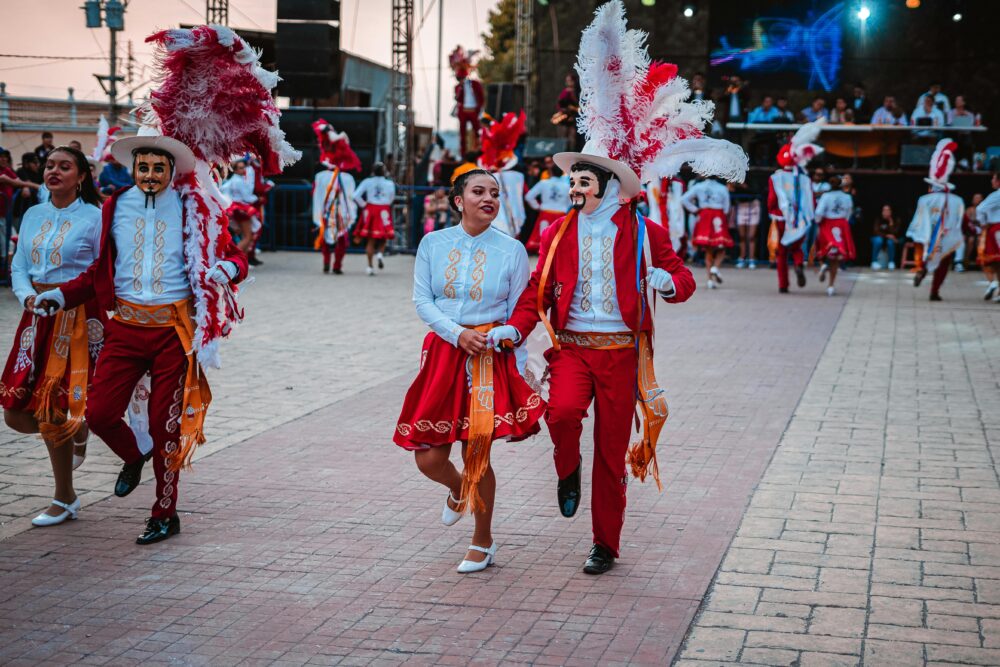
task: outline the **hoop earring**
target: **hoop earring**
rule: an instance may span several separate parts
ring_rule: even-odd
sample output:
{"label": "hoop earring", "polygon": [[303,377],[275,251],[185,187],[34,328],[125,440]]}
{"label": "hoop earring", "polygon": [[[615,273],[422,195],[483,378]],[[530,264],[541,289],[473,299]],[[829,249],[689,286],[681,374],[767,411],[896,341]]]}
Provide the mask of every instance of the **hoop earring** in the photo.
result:
{"label": "hoop earring", "polygon": [[458,210],[460,213],[464,212],[464,207],[460,206],[459,205]]}

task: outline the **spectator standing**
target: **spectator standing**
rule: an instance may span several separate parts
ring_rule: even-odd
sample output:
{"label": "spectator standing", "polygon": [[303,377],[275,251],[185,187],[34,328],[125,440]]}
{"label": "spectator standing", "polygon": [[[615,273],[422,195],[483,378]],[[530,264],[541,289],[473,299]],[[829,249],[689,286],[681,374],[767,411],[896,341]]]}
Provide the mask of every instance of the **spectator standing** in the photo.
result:
{"label": "spectator standing", "polygon": [[691,77],[691,100],[700,101],[709,99],[706,90],[704,74],[697,72]]}
{"label": "spectator standing", "polygon": [[870,121],[872,125],[889,125],[908,126],[909,124],[907,117],[897,105],[894,96],[886,96],[882,106],[874,112]]}
{"label": "spectator standing", "polygon": [[921,95],[917,102],[917,109],[923,105],[924,99],[930,99],[933,106],[939,109],[943,115],[946,115],[951,108],[949,98],[941,92],[941,83],[932,83],[929,87],[928,91]]}
{"label": "spectator standing", "polygon": [[[21,165],[16,171],[16,175],[20,180],[38,185],[42,184],[43,176],[38,157],[32,152],[22,154]],[[28,208],[38,203],[38,190],[27,187],[22,187],[14,212],[15,218],[20,218]]]}
{"label": "spectator standing", "polygon": [[743,81],[739,76],[734,75],[725,80],[727,84],[723,97],[721,105],[721,110],[725,117],[725,123],[736,122],[743,122],[747,118],[748,108],[748,96],[745,89],[748,83]]}
{"label": "spectator standing", "polygon": [[55,147],[53,142],[54,138],[51,132],[46,131],[41,134],[42,143],[39,146],[35,148],[34,153],[38,156],[40,164],[44,165],[48,155]]}
{"label": "spectator standing", "polygon": [[832,124],[847,124],[854,123],[854,113],[848,105],[847,100],[842,97],[836,98],[834,107],[829,114],[829,122]]}
{"label": "spectator standing", "polygon": [[976,207],[976,219],[983,228],[983,239],[981,245],[980,263],[985,267],[989,267],[991,281],[984,299],[992,298],[995,303],[1000,303],[1000,294],[997,281],[1000,276],[1000,172],[994,170],[991,180],[991,184],[994,189],[992,193]]}
{"label": "spectator standing", "polygon": [[880,215],[873,224],[872,249],[872,258],[871,269],[876,270],[883,268],[883,264],[879,261],[883,247],[886,252],[886,261],[885,266],[891,271],[895,270],[895,252],[896,242],[901,225],[899,219],[895,217],[890,204],[883,204]]}
{"label": "spectator standing", "polygon": [[[911,120],[914,127],[932,127],[939,128],[945,126],[945,115],[934,103],[933,98],[925,94],[920,99],[918,106],[914,111],[911,117]],[[933,139],[937,134],[932,130],[913,130],[914,136],[927,139]]]}
{"label": "spectator standing", "polygon": [[805,122],[813,122],[821,118],[829,119],[829,112],[826,108],[826,102],[823,97],[818,96],[813,99],[811,104],[801,110],[800,115]]}
{"label": "spectator standing", "polygon": [[859,83],[854,85],[853,92],[853,96],[850,102],[850,108],[854,117],[854,122],[859,123],[866,123],[870,121],[872,112],[870,102],[866,95],[866,91],[863,85]]}
{"label": "spectator standing", "polygon": [[[756,238],[761,215],[761,202],[758,198],[746,199],[741,198],[732,203],[733,215],[739,238],[739,256],[736,263],[736,268],[756,269]],[[730,183],[728,187],[733,192],[738,189],[747,192],[747,183],[739,184]]]}
{"label": "spectator standing", "polygon": [[0,222],[6,217],[8,209],[14,199],[15,194],[18,188],[27,188],[33,191],[38,191],[39,185],[33,182],[20,179],[17,174],[12,168],[11,161],[11,155],[9,151],[0,149]]}
{"label": "spectator standing", "polygon": [[575,72],[570,72],[565,77],[564,86],[557,99],[557,110],[550,121],[557,127],[557,135],[566,139],[567,151],[577,151],[577,118],[579,114],[579,85],[577,76]]}
{"label": "spectator standing", "polygon": [[443,229],[449,226],[449,219],[450,207],[447,196],[447,192],[443,187],[439,187],[432,193],[427,195],[424,200],[424,233],[425,235],[438,230]]}
{"label": "spectator standing", "polygon": [[[750,143],[750,156],[755,164],[769,165],[773,156],[777,151],[776,136],[774,132],[759,132],[754,135]],[[764,97],[760,105],[755,108],[749,113],[748,122],[753,123],[765,124],[781,122],[781,114],[774,104],[773,98],[769,95]]]}

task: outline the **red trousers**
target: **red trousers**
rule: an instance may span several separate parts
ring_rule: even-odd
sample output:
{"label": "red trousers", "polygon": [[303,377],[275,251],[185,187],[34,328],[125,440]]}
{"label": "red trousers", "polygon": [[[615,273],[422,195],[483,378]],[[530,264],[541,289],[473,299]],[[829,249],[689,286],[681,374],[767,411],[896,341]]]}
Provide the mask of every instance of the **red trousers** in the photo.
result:
{"label": "red trousers", "polygon": [[153,463],[156,480],[156,497],[152,510],[152,518],[165,519],[176,513],[178,473],[167,470],[166,455],[177,447],[180,434],[180,415],[187,361],[183,347],[173,327],[139,327],[112,320],[106,326],[105,344],[96,365],[92,390],[88,395],[86,419],[91,431],[100,438],[126,463],[137,462],[141,456],[134,433],[123,418],[136,385],[146,372],[151,374],[150,396],[148,401],[150,432],[153,442]]}
{"label": "red trousers", "polygon": [[595,350],[566,345],[561,350],[550,352],[550,394],[545,418],[554,444],[555,468],[560,479],[567,477],[580,465],[580,441],[583,422],[592,399],[595,405],[594,448],[591,507],[594,542],[602,545],[618,556],[626,502],[626,459],[631,433],[635,404],[634,384],[637,366],[636,352],[632,348],[617,350]]}
{"label": "red trousers", "polygon": [[[777,267],[779,289],[787,289],[789,285],[788,268],[788,256],[790,253],[795,267],[801,267],[804,263],[804,257],[802,249],[804,237],[787,247],[779,242],[775,255],[775,259]],[[776,220],[779,236],[783,235],[785,230],[785,224],[782,219]]]}
{"label": "red trousers", "polygon": [[323,266],[325,271],[330,268],[331,260],[331,255],[333,258],[333,269],[338,270],[342,269],[342,264],[347,248],[347,238],[346,234],[337,238],[335,244],[329,244],[325,242],[321,242],[321,248],[323,259]]}
{"label": "red trousers", "polygon": [[460,157],[464,157],[465,153],[477,148],[475,139],[472,146],[467,146],[467,125],[470,125],[477,138],[480,130],[479,109],[472,109],[468,111],[460,107],[457,111],[457,118],[459,123]]}
{"label": "red trousers", "polygon": [[938,295],[940,289],[948,274],[954,256],[954,252],[942,258],[932,275],[931,294]]}

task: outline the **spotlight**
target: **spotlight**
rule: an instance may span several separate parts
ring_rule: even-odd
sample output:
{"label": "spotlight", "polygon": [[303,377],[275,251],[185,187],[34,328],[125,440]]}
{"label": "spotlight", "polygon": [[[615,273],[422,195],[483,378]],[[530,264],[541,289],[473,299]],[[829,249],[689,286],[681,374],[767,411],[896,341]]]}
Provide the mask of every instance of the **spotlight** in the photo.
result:
{"label": "spotlight", "polygon": [[921,4],[921,0],[906,0],[905,6],[909,9],[915,9],[919,8]]}
{"label": "spotlight", "polygon": [[688,3],[683,6],[682,14],[686,18],[692,18],[696,12],[696,8],[694,4]]}
{"label": "spotlight", "polygon": [[644,6],[649,7],[655,6],[656,2],[656,0],[642,0],[641,4]]}
{"label": "spotlight", "polygon": [[862,22],[866,22],[871,15],[871,11],[866,5],[862,5],[858,11],[857,14],[858,19]]}
{"label": "spotlight", "polygon": [[960,13],[956,13],[952,16],[952,20],[955,22],[960,22],[964,16]]}

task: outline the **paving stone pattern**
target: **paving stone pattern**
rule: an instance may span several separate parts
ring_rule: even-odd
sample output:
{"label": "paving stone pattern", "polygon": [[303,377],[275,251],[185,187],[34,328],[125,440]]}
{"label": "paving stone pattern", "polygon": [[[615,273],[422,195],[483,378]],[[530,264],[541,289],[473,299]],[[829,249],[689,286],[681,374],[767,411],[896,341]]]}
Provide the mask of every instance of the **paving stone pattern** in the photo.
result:
{"label": "paving stone pattern", "polygon": [[738,663],[776,665],[998,665],[1000,661],[1000,490],[996,462],[1000,452],[1000,308],[977,300],[972,277],[953,274],[943,291],[946,303],[928,303],[925,290],[915,290],[903,280],[865,274],[857,284],[771,463],[759,485],[676,664],[685,667]]}

